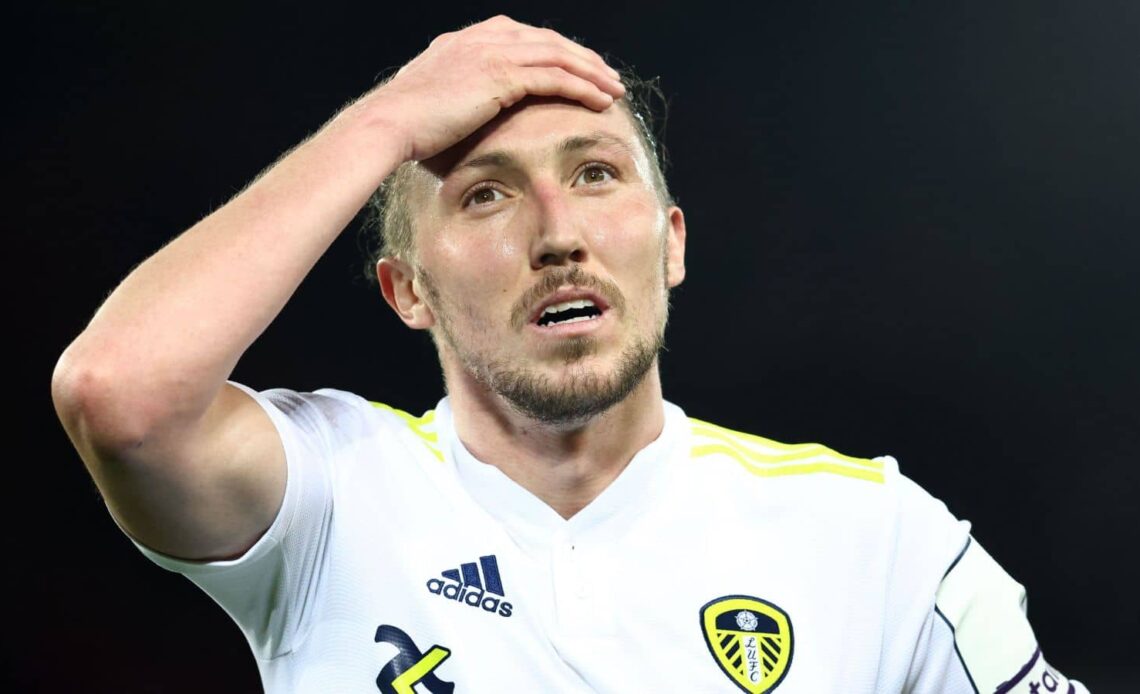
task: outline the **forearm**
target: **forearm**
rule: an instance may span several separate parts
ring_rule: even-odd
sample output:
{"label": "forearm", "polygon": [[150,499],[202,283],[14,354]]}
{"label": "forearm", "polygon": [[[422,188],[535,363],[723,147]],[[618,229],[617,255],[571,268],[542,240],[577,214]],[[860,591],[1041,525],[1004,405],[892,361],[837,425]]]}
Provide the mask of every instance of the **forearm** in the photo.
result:
{"label": "forearm", "polygon": [[183,424],[203,415],[244,351],[270,324],[311,268],[366,201],[380,182],[405,156],[399,139],[386,131],[361,101],[334,118],[319,132],[287,155],[227,204],[196,224],[136,268],[113,292],[61,359],[56,376],[57,399],[98,400],[102,421],[86,424],[112,433],[112,437],[133,441],[159,426]]}
{"label": "forearm", "polygon": [[273,320],[313,265],[387,175],[403,161],[427,159],[451,147],[528,94],[576,100],[597,111],[607,108],[625,91],[616,74],[598,55],[555,33],[498,17],[439,38],[386,83],[355,102],[221,209],[195,225],[133,271],[112,294],[60,360],[53,379],[53,395],[60,418],[81,450],[104,449],[96,458],[146,457],[145,442],[160,439],[178,449],[183,437],[210,439],[215,433],[195,433],[241,355]]}

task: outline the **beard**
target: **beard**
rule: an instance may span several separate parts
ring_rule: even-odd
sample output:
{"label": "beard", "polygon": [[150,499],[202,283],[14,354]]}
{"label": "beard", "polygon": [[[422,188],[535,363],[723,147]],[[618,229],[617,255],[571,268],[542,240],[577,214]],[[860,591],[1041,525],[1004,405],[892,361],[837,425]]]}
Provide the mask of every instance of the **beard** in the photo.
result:
{"label": "beard", "polygon": [[578,364],[583,358],[597,351],[592,338],[573,338],[557,348],[568,372],[557,380],[530,368],[505,364],[501,362],[479,363],[460,355],[461,360],[478,383],[501,397],[519,413],[540,423],[565,427],[579,425],[605,412],[631,394],[653,367],[663,344],[663,335],[659,334],[652,340],[637,340],[623,351],[611,374],[602,374]]}
{"label": "beard", "polygon": [[[554,357],[563,364],[564,372],[557,378],[515,361],[497,359],[465,347],[455,334],[452,321],[453,311],[447,308],[430,276],[420,268],[421,277],[438,319],[438,331],[433,330],[433,338],[439,349],[445,344],[456,356],[467,373],[481,386],[500,397],[516,412],[539,423],[565,428],[578,426],[603,413],[622,401],[632,393],[655,365],[664,344],[664,335],[668,312],[668,288],[664,289],[665,314],[653,335],[636,339],[622,351],[614,367],[608,374],[589,369],[581,362],[598,351],[597,339],[589,336],[570,337],[553,347]],[[556,287],[568,279],[579,285],[590,285],[584,278],[571,271],[569,278],[551,277],[547,284]],[[624,302],[615,286],[606,296],[624,309]],[[516,309],[516,316],[524,314]],[[469,315],[473,312],[460,310]]]}

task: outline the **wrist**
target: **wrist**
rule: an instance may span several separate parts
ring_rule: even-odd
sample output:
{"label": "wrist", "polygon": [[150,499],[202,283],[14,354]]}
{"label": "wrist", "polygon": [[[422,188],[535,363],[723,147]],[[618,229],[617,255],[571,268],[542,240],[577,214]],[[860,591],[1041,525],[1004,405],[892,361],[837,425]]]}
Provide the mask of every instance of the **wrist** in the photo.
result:
{"label": "wrist", "polygon": [[403,163],[413,158],[413,140],[402,125],[390,104],[374,90],[340,110],[326,128],[349,141],[353,150],[368,153],[368,157],[377,167],[381,180]]}

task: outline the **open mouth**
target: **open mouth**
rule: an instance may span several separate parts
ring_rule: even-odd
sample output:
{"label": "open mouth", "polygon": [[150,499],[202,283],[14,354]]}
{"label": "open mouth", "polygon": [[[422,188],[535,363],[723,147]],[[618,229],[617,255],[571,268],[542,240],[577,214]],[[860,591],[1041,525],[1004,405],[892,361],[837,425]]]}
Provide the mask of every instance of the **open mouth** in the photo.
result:
{"label": "open mouth", "polygon": [[602,315],[602,310],[590,299],[576,299],[546,306],[535,323],[540,327],[544,327],[588,321],[596,319]]}

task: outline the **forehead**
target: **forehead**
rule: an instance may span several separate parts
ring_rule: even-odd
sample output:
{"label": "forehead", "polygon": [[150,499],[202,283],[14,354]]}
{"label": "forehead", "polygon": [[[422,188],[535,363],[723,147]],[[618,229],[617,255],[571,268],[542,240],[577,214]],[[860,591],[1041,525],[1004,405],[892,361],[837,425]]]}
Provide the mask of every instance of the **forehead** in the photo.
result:
{"label": "forehead", "polygon": [[601,112],[594,111],[574,102],[557,99],[528,97],[514,107],[505,110],[474,133],[444,152],[422,163],[425,169],[438,178],[445,178],[465,162],[490,152],[502,152],[520,158],[543,157],[565,149],[565,143],[572,138],[581,138],[622,145],[636,158],[644,160],[646,155],[630,113],[625,106],[617,104]]}

